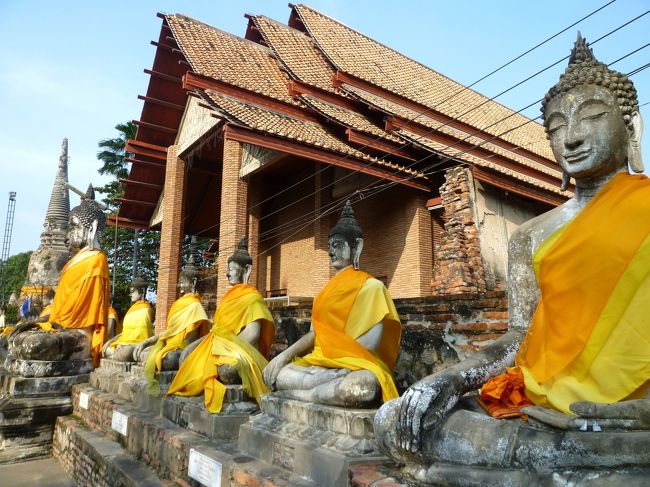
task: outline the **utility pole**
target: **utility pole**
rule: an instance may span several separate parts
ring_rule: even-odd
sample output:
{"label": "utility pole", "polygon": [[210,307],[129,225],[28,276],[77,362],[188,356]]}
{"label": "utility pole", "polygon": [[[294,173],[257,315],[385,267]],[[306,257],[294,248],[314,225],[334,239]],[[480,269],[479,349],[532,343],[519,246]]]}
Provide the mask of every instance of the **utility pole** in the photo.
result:
{"label": "utility pole", "polygon": [[4,306],[4,292],[6,269],[6,264],[9,256],[12,234],[16,200],[16,192],[12,190],[9,194],[9,198],[5,229],[3,241],[2,252],[0,256],[0,292],[2,292],[2,303]]}

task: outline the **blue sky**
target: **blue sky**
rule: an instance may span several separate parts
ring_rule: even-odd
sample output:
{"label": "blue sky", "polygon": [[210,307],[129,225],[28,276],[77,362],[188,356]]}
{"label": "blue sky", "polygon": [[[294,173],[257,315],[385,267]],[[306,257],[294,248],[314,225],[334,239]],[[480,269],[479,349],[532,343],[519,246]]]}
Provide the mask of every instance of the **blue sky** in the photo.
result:
{"label": "blue sky", "polygon": [[[158,37],[161,23],[155,12],[183,13],[233,34],[244,36],[246,24],[244,13],[263,14],[286,23],[289,13],[286,0],[175,1],[1,0],[0,5],[0,39],[4,50],[0,77],[0,232],[3,232],[9,191],[18,191],[11,255],[37,248],[63,138],[68,136],[70,158],[69,181],[82,189],[90,182],[100,185],[106,182],[97,172],[97,141],[115,136],[114,124],[139,118],[142,104],[136,96],[145,93],[149,77],[142,72],[152,65],[155,48],[148,43]],[[601,1],[454,1],[313,0],[307,4],[465,85],[474,81],[607,2]],[[588,40],[594,40],[649,9],[648,0],[620,0],[473,88],[491,97],[568,54],[578,28]],[[612,61],[650,42],[650,13],[593,46],[597,57],[604,62]],[[566,66],[564,62],[497,99],[515,111],[542,97]],[[624,73],[650,62],[650,46],[613,66]],[[650,68],[633,78],[642,104],[650,101]],[[650,166],[650,134],[644,140],[646,166]],[[650,124],[650,105],[644,106],[641,111]],[[540,114],[537,106],[524,113],[532,118]],[[73,194],[72,205],[79,201]]]}

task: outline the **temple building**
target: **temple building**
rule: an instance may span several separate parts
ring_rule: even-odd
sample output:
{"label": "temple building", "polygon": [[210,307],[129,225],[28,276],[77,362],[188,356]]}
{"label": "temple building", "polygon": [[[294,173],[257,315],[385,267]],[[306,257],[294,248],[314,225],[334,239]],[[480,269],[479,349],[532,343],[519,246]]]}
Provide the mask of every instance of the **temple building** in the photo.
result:
{"label": "temple building", "polygon": [[68,182],[68,141],[66,137],[62,143],[61,155],[58,162],[56,174],[44,222],[44,229],[40,237],[40,244],[37,250],[31,254],[28,266],[26,281],[21,291],[22,296],[34,295],[38,296],[55,287],[59,280],[62,269],[71,256],[65,243],[70,209],[69,192],[66,186]]}
{"label": "temple building", "polygon": [[161,247],[156,321],[163,324],[169,306],[175,300],[183,235],[210,236],[217,269],[217,297],[227,291],[226,261],[241,237],[248,236],[255,265],[251,282],[267,296],[313,297],[332,276],[327,254],[327,233],[348,198],[366,234],[361,266],[386,284],[394,299],[475,293],[504,288],[508,237],[519,224],[565,201],[571,193],[560,191],[561,174],[554,161],[543,126],[307,6],[291,5],[287,25],[262,16],[249,15],[245,37],[238,37],[182,15],[159,14],[162,23],[152,68],[144,71],[151,75],[135,139],[127,143],[132,165],[118,214],[109,220],[114,225],[161,230]]}

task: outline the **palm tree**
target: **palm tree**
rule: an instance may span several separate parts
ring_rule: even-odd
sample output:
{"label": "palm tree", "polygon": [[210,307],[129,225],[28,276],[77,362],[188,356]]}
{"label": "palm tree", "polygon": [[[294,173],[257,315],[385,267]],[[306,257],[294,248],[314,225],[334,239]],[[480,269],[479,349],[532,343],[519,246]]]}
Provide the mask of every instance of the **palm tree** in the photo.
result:
{"label": "palm tree", "polygon": [[97,154],[98,160],[104,163],[98,172],[103,175],[107,174],[115,176],[117,178],[126,178],[128,175],[127,163],[124,158],[131,156],[125,150],[126,142],[130,139],[136,138],[137,127],[133,122],[129,122],[116,124],[115,128],[119,133],[118,137],[110,139],[103,139],[98,144],[99,150]]}

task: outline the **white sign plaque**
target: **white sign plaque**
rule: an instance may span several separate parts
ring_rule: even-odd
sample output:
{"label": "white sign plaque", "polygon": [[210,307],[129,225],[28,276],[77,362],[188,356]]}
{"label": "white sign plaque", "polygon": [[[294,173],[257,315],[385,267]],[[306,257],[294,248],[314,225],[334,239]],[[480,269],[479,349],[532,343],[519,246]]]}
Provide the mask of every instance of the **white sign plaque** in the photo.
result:
{"label": "white sign plaque", "polygon": [[90,395],[88,392],[82,391],[79,395],[79,404],[80,408],[87,409],[89,408],[89,401]]}
{"label": "white sign plaque", "polygon": [[112,416],[112,429],[118,432],[124,436],[128,435],[127,434],[128,422],[128,416],[120,412],[115,410]]}
{"label": "white sign plaque", "polygon": [[190,449],[188,471],[189,476],[207,487],[221,487],[222,464],[217,461],[205,455],[200,453],[194,449]]}

